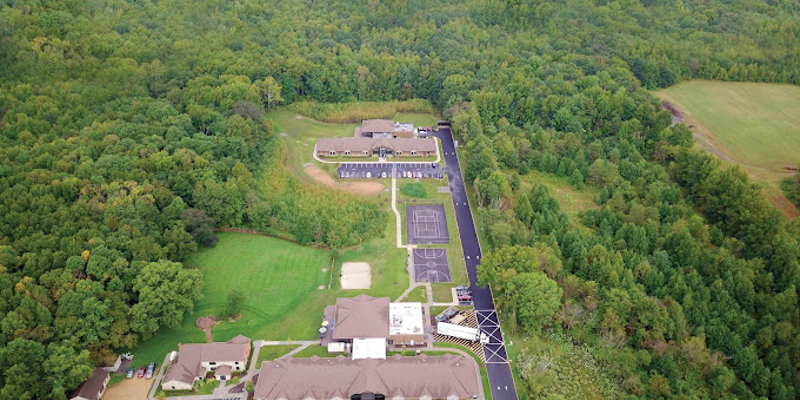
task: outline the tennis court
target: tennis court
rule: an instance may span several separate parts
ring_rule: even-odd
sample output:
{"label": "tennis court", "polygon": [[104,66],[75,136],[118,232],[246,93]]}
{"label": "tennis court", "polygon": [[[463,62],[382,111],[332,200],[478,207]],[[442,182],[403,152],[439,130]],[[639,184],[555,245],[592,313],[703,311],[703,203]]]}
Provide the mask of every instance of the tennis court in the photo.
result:
{"label": "tennis court", "polygon": [[449,235],[447,227],[445,211],[443,205],[406,205],[406,212],[407,242],[411,244],[418,244],[449,243]]}

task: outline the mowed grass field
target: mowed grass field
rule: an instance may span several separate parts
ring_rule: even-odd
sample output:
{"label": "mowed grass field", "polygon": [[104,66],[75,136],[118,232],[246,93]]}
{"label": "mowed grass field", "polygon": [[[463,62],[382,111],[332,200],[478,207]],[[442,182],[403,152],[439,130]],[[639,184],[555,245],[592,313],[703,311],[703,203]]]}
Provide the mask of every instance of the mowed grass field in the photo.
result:
{"label": "mowed grass field", "polygon": [[[215,247],[202,249],[191,261],[203,272],[203,297],[197,304],[193,313],[185,318],[177,328],[165,330],[131,350],[135,357],[135,365],[145,365],[151,361],[161,363],[168,352],[176,349],[179,343],[194,343],[205,342],[205,334],[195,326],[196,319],[201,316],[222,314],[227,295],[232,288],[238,288],[246,297],[241,318],[235,322],[223,321],[211,329],[214,341],[226,341],[239,334],[255,339],[278,340],[312,340],[316,338],[324,306],[335,303],[336,297],[351,297],[364,293],[374,296],[385,296],[395,299],[408,287],[408,277],[405,269],[406,251],[394,248],[393,225],[388,224],[384,236],[351,248],[340,250],[336,260],[331,259],[331,251],[303,246],[280,239],[252,234],[218,233],[219,241]],[[372,284],[369,290],[341,290],[339,283],[341,264],[348,261],[364,261],[370,263],[372,270]]]}
{"label": "mowed grass field", "polygon": [[258,235],[231,233],[219,233],[217,246],[201,249],[191,261],[203,271],[203,298],[196,304],[194,312],[182,321],[179,327],[159,332],[156,336],[142,343],[133,350],[136,365],[155,361],[160,364],[167,352],[177,348],[178,343],[205,342],[205,334],[195,326],[195,320],[201,316],[222,314],[228,293],[235,287],[245,295],[242,316],[237,322],[221,322],[211,331],[215,341],[226,341],[239,334],[255,339],[297,337],[312,337],[317,327],[311,315],[294,315],[293,311],[306,302],[325,302],[320,297],[319,285],[328,285],[329,273],[322,270],[330,267],[331,259],[328,251],[298,245],[284,240]]}
{"label": "mowed grass field", "polygon": [[724,160],[740,164],[756,179],[774,182],[792,174],[784,168],[797,166],[800,161],[800,86],[773,84],[736,82],[690,81],[656,93],[663,99],[672,103],[685,114],[687,124],[695,125],[694,131],[701,136],[699,143]]}

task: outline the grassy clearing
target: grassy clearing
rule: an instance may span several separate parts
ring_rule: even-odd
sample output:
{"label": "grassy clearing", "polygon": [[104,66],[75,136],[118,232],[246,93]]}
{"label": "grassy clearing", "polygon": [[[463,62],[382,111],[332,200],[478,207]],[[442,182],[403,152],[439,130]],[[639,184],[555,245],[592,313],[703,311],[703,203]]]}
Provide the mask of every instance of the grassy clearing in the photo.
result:
{"label": "grassy clearing", "polygon": [[543,184],[549,188],[551,196],[557,200],[562,211],[569,216],[571,220],[575,220],[579,213],[592,209],[599,208],[594,200],[597,196],[597,190],[591,187],[587,187],[581,190],[576,189],[568,182],[568,178],[552,175],[537,171],[531,171],[527,174],[520,177],[520,188],[517,192],[517,195],[528,193],[535,184]]}
{"label": "grassy clearing", "polygon": [[293,243],[265,236],[229,233],[221,233],[216,246],[200,250],[191,261],[203,271],[203,298],[195,305],[195,311],[184,319],[179,327],[161,332],[155,337],[133,349],[137,362],[143,364],[154,361],[160,364],[167,352],[175,349],[178,343],[205,342],[205,335],[193,324],[199,316],[222,314],[228,292],[235,287],[246,295],[241,318],[235,322],[222,321],[211,331],[215,341],[229,340],[240,333],[253,339],[269,337],[313,337],[315,325],[307,316],[308,324],[286,324],[286,316],[291,315],[300,304],[316,297],[319,285],[327,285],[328,273],[322,270],[330,267],[330,256],[327,251],[297,245]]}
{"label": "grassy clearing", "polygon": [[[512,361],[511,365],[520,399],[528,398],[525,392],[525,385],[529,384],[541,396],[545,394],[552,394],[565,399],[618,399],[623,392],[605,367],[592,356],[593,347],[576,347],[567,339],[556,339],[552,338],[512,336],[506,333],[509,329],[503,329],[507,344],[513,342],[513,346],[507,346],[507,351]],[[546,356],[551,362],[550,367],[543,372],[537,373],[530,377],[527,384],[520,376],[518,369],[519,356],[523,351],[535,357],[541,357]],[[533,397],[538,398],[535,392]]]}
{"label": "grassy clearing", "polygon": [[403,300],[405,302],[419,302],[423,303],[427,302],[427,296],[425,286],[418,286],[411,291]]}
{"label": "grassy clearing", "polygon": [[671,102],[687,116],[687,123],[693,125],[703,146],[723,159],[740,164],[756,179],[775,182],[792,173],[785,170],[785,166],[796,166],[800,160],[800,87],[791,85],[737,82],[691,81],[657,92],[662,99]]}
{"label": "grassy clearing", "polygon": [[332,358],[341,354],[339,353],[329,353],[326,346],[311,345],[293,355],[294,358],[309,358],[313,356],[323,357],[327,357]]}
{"label": "grassy clearing", "polygon": [[450,283],[432,283],[433,298],[433,302],[441,303],[448,302],[452,302],[453,298],[451,289],[457,285]]}
{"label": "grassy clearing", "polygon": [[[385,236],[354,247],[339,251],[335,261],[332,290],[317,289],[321,285],[327,288],[331,271],[322,271],[331,267],[330,251],[300,246],[290,242],[258,235],[227,233],[219,234],[220,241],[215,247],[201,250],[192,260],[204,273],[203,299],[198,302],[193,313],[185,318],[179,327],[163,331],[133,349],[138,364],[145,364],[154,361],[160,364],[168,352],[174,350],[178,343],[205,343],[205,335],[193,325],[199,316],[220,314],[227,294],[233,287],[240,288],[247,296],[241,318],[235,322],[222,321],[211,331],[215,341],[225,341],[239,334],[255,339],[286,340],[314,339],[324,306],[335,302],[337,296],[353,297],[361,293],[396,298],[408,287],[408,277],[405,271],[406,252],[394,247],[393,224],[387,224]],[[347,261],[366,261],[372,266],[372,287],[368,290],[339,290],[338,282],[341,263]]]}
{"label": "grassy clearing", "polygon": [[257,368],[260,367],[262,361],[271,360],[276,359],[301,346],[299,345],[276,345],[272,346],[262,346],[259,352],[259,355],[257,359],[256,366]]}
{"label": "grassy clearing", "polygon": [[443,248],[447,249],[453,283],[457,285],[466,285],[468,281],[464,257],[453,206],[452,199],[450,193],[439,193],[436,187],[443,186],[448,186],[447,179],[423,179],[418,182],[425,190],[428,195],[426,199],[419,199],[407,196],[402,193],[398,193],[397,206],[402,218],[402,237],[403,243],[407,243],[407,233],[405,228],[406,214],[406,205],[427,204],[442,204],[444,205],[450,242],[446,244],[418,245],[419,248]]}
{"label": "grassy clearing", "polygon": [[399,113],[410,113],[399,115],[407,119],[402,119],[403,122],[428,121],[428,119],[422,120],[418,113],[436,113],[435,107],[426,100],[420,99],[414,99],[403,101],[371,102],[331,103],[321,103],[308,101],[295,103],[289,106],[292,111],[322,121],[334,123],[359,123],[365,119],[387,119],[394,118]]}
{"label": "grassy clearing", "polygon": [[352,137],[356,124],[332,124],[320,122],[300,115],[294,112],[284,109],[280,109],[266,114],[266,119],[272,122],[275,131],[281,135],[288,152],[287,157],[288,161],[287,166],[292,173],[304,182],[316,184],[316,182],[304,172],[304,164],[314,164],[332,176],[335,176],[336,164],[326,164],[317,162],[313,157],[313,149],[318,139],[328,137]]}
{"label": "grassy clearing", "polygon": [[394,115],[394,120],[400,122],[409,122],[413,123],[417,127],[435,127],[439,119],[430,113],[413,113],[399,112]]}
{"label": "grassy clearing", "polygon": [[401,194],[407,197],[422,198],[428,198],[428,193],[425,186],[419,182],[409,182],[401,184],[399,189]]}

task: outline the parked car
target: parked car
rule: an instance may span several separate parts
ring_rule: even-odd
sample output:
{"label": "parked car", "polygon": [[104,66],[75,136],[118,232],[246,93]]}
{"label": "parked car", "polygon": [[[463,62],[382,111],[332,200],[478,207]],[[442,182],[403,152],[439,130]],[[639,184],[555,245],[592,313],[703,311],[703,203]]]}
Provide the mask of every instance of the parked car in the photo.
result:
{"label": "parked car", "polygon": [[131,368],[127,371],[126,378],[129,378],[127,379],[133,378],[134,374],[135,374],[136,370],[135,368]]}
{"label": "parked car", "polygon": [[458,300],[467,302],[472,301],[472,296],[468,294],[464,294],[462,295],[458,295]]}
{"label": "parked car", "polygon": [[146,368],[144,367],[142,367],[138,370],[137,377],[140,378],[144,377],[146,372]]}
{"label": "parked car", "polygon": [[367,171],[369,172],[366,172],[366,178],[371,178],[372,176],[371,172]]}
{"label": "parked car", "polygon": [[448,319],[451,318],[457,314],[458,314],[459,310],[457,308],[453,307],[450,307],[444,311],[444,313],[447,317]]}
{"label": "parked car", "polygon": [[387,178],[387,172],[385,171],[384,170],[381,174],[381,178]]}
{"label": "parked car", "polygon": [[436,316],[436,320],[440,322],[444,322],[447,321],[447,317],[444,314],[440,314]]}
{"label": "parked car", "polygon": [[153,362],[151,362],[148,366],[146,370],[145,378],[148,379],[152,379],[152,378],[154,374],[156,364]]}

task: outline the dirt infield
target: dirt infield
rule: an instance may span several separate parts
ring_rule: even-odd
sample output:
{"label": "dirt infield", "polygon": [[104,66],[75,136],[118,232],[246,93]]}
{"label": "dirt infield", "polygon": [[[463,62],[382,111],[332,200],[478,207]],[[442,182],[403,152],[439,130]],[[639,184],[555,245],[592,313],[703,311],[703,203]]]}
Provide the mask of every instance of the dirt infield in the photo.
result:
{"label": "dirt infield", "polygon": [[211,334],[211,330],[215,325],[216,321],[214,316],[204,316],[206,317],[201,317],[196,320],[196,326],[205,332],[206,338],[209,343],[213,341]]}
{"label": "dirt infield", "polygon": [[142,400],[148,398],[148,392],[154,382],[154,379],[135,378],[127,379],[108,387],[103,396],[103,400]]}
{"label": "dirt infield", "polygon": [[346,262],[342,264],[341,280],[340,280],[342,289],[369,289],[371,284],[371,276],[370,265],[365,262]]}
{"label": "dirt infield", "polygon": [[340,190],[358,194],[369,195],[377,194],[383,191],[385,187],[382,183],[373,181],[367,182],[353,182],[341,183],[337,182],[331,177],[319,168],[315,166],[305,166],[305,172],[317,182],[324,185]]}

